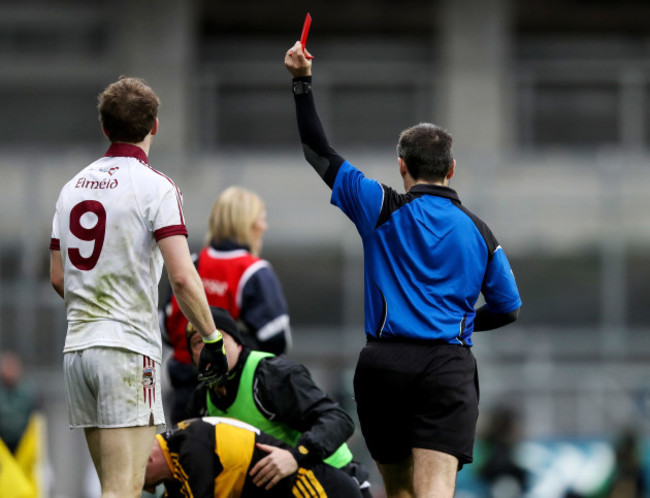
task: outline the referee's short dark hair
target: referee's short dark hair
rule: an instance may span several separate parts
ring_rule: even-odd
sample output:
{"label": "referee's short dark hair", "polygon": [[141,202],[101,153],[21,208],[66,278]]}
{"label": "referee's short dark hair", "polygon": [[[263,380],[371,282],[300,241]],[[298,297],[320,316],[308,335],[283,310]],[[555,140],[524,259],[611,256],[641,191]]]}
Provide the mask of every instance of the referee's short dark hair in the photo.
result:
{"label": "referee's short dark hair", "polygon": [[406,164],[409,174],[416,180],[439,181],[444,179],[452,166],[454,158],[452,150],[453,138],[445,129],[430,123],[421,123],[402,131],[399,137],[397,148],[397,154]]}

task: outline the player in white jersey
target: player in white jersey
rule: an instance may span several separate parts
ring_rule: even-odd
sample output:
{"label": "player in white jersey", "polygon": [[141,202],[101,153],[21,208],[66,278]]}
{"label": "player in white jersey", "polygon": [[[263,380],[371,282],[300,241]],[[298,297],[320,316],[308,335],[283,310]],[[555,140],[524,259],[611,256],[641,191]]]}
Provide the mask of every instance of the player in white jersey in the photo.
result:
{"label": "player in white jersey", "polygon": [[148,155],[153,136],[157,133],[159,98],[141,79],[123,77],[100,93],[98,107],[103,131],[112,143],[105,156],[85,168],[64,186],[57,202],[51,237],[51,282],[66,304],[68,327],[64,349],[64,373],[71,428],[84,428],[89,449],[100,479],[103,497],[140,496],[145,467],[157,426],[164,424],[160,386],[161,343],[157,311],[159,282],[164,262],[175,295],[181,295],[182,311],[201,333],[209,350],[199,368],[201,378],[215,379],[227,372],[227,361],[220,332],[215,327],[201,282],[190,256],[180,193],[171,180],[148,165]]}

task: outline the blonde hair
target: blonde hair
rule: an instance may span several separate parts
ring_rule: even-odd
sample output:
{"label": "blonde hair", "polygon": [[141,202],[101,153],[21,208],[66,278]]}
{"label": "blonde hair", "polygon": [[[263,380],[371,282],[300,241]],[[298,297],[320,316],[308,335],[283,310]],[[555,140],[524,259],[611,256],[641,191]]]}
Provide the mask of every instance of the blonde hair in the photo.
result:
{"label": "blonde hair", "polygon": [[237,186],[233,186],[224,190],[216,200],[210,213],[208,231],[206,238],[206,244],[212,242],[216,244],[229,240],[248,247],[254,255],[259,256],[260,247],[254,247],[253,232],[253,226],[265,208],[263,200],[254,192]]}

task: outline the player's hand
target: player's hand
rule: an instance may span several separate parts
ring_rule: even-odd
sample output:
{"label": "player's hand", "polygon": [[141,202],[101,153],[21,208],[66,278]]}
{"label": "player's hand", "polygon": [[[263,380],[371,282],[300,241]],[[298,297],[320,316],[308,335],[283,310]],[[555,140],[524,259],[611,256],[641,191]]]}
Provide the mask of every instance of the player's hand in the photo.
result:
{"label": "player's hand", "polygon": [[198,375],[199,381],[206,381],[210,384],[219,383],[224,379],[228,372],[228,363],[225,351],[223,338],[219,332],[217,340],[206,341],[204,337],[204,346],[199,356]]}
{"label": "player's hand", "polygon": [[294,473],[298,470],[298,464],[292,454],[287,450],[278,447],[257,443],[256,446],[262,450],[270,454],[258,461],[251,470],[249,475],[253,478],[253,482],[257,487],[265,486],[266,490],[270,489],[278,483],[282,479]]}
{"label": "player's hand", "polygon": [[285,65],[293,77],[304,76],[311,76],[312,61],[305,56],[306,55],[312,56],[305,48],[304,52],[300,41],[298,41],[286,52],[285,59]]}

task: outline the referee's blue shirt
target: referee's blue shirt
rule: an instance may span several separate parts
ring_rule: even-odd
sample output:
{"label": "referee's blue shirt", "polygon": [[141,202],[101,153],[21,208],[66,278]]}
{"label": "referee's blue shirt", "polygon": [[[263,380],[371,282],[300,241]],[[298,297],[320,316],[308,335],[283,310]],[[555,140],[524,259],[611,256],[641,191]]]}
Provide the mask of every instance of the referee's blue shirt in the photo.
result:
{"label": "referee's blue shirt", "polygon": [[462,206],[456,192],[448,187],[426,184],[415,185],[408,193],[402,194],[368,177],[345,160],[337,173],[330,202],[339,207],[355,224],[363,242],[365,275],[364,288],[365,327],[367,336],[377,338],[403,338],[437,340],[454,344],[472,345],[471,336],[474,327],[475,305],[482,292],[488,310],[494,313],[508,313],[520,307],[521,302],[516,283],[506,255],[485,223]]}

